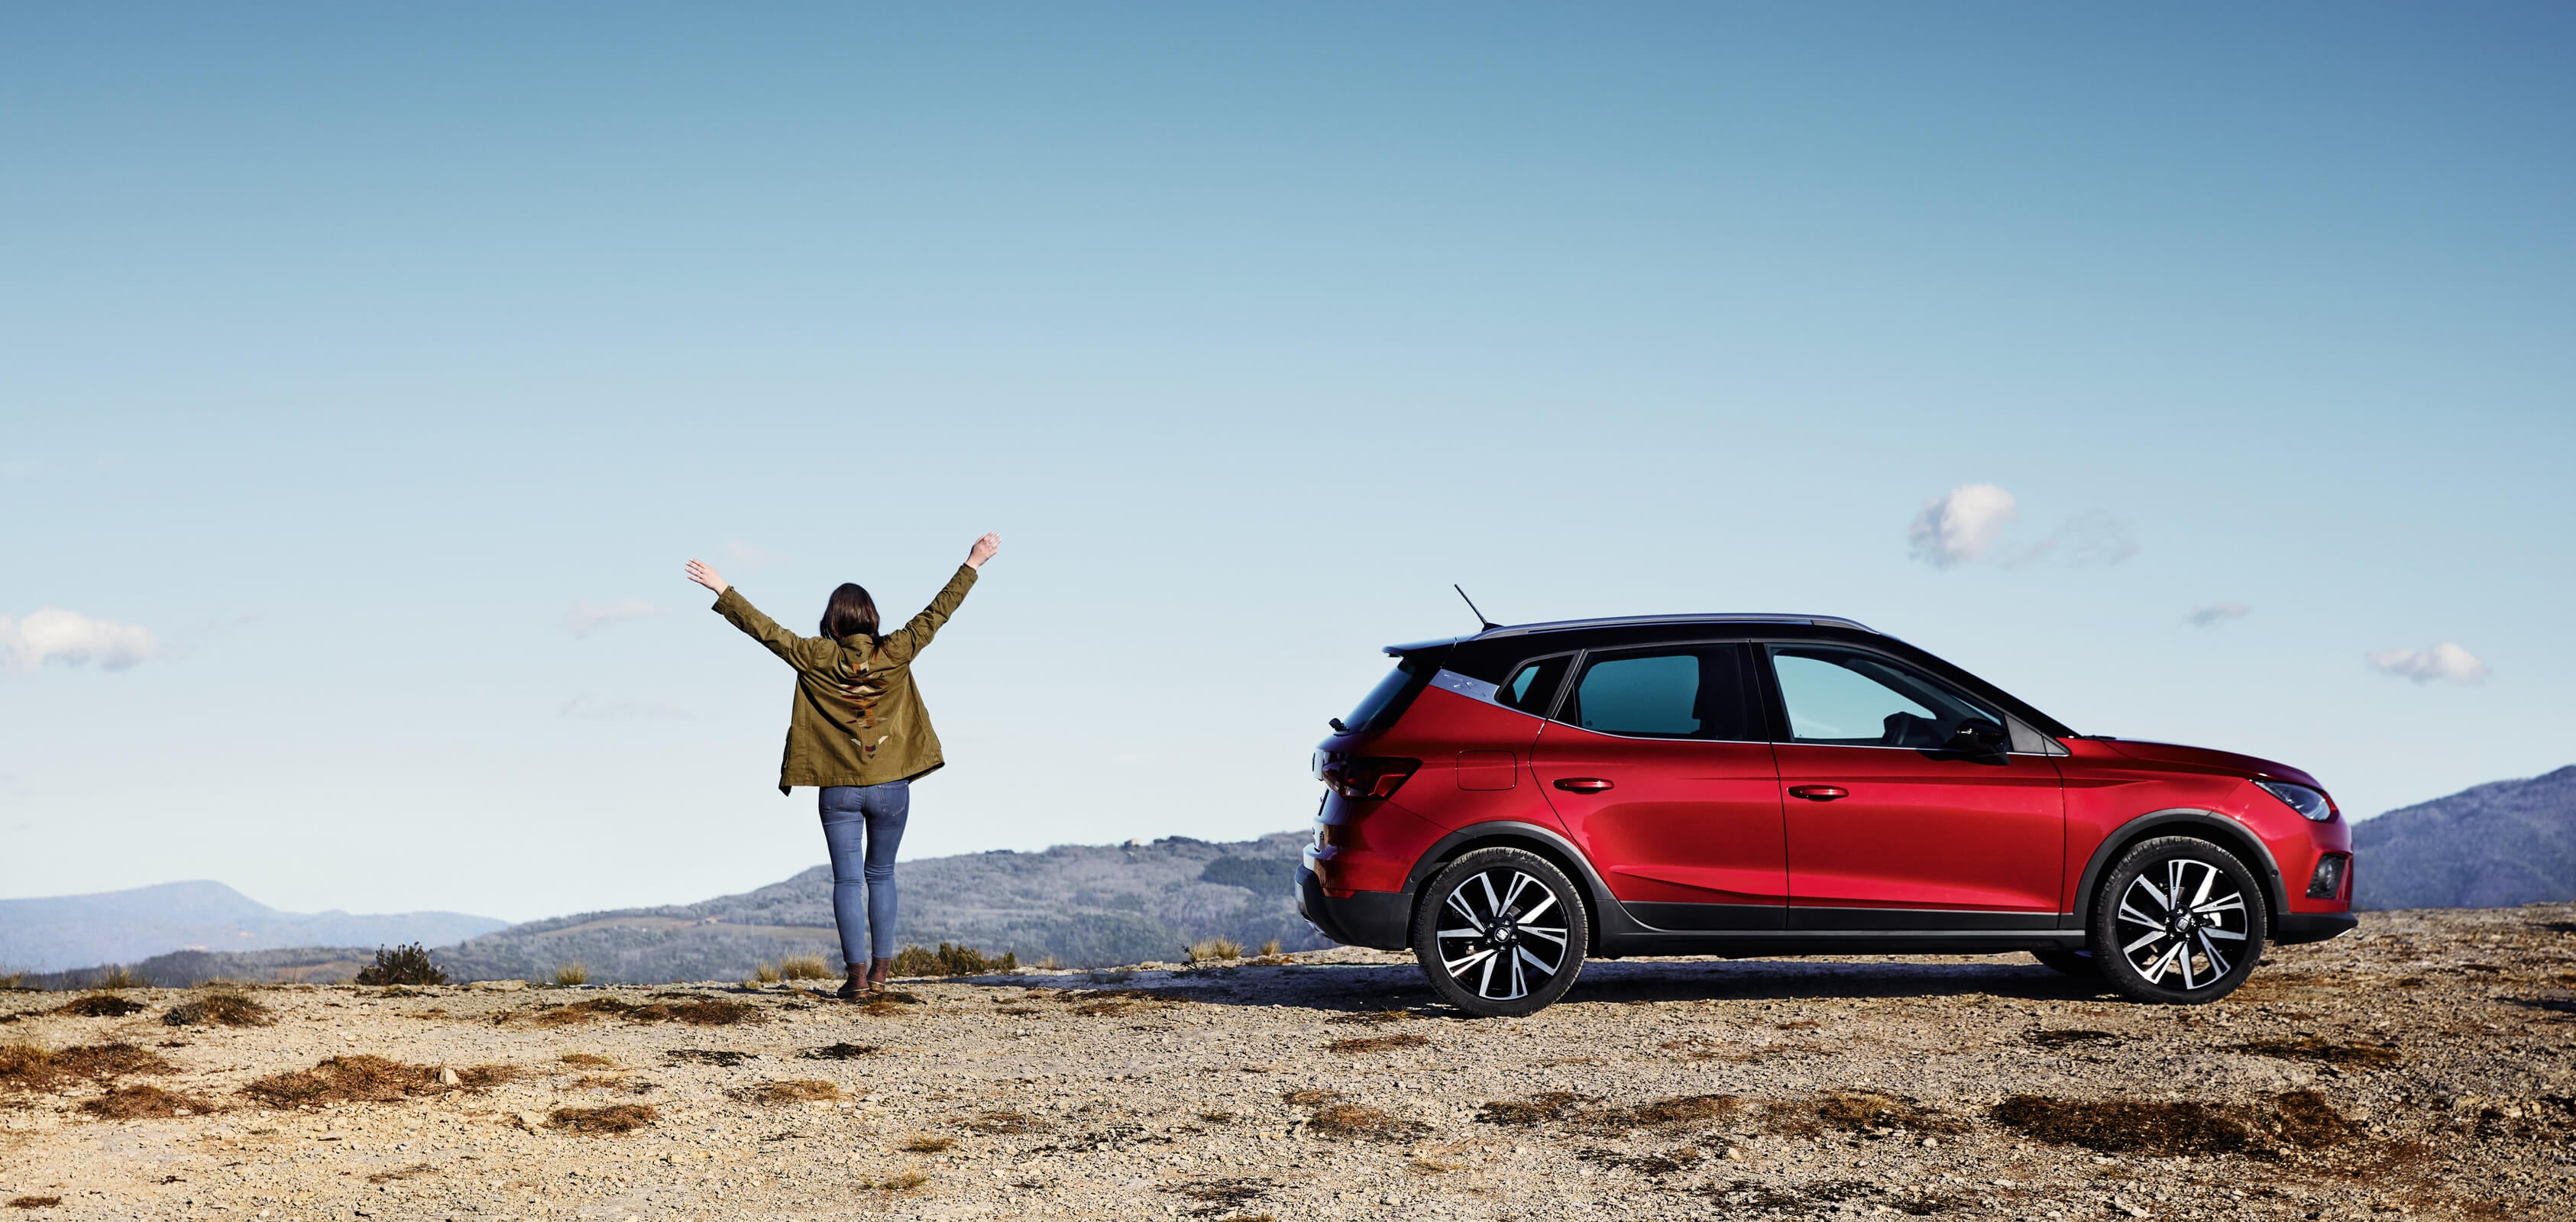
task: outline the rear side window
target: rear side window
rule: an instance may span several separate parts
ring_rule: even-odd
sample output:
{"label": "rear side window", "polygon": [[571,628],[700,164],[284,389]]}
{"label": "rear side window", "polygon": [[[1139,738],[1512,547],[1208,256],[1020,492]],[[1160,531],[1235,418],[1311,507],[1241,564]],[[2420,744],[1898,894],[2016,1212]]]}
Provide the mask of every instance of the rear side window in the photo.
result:
{"label": "rear side window", "polygon": [[1531,661],[1522,665],[1500,686],[1495,697],[1496,703],[1522,712],[1544,716],[1572,660],[1570,655]]}
{"label": "rear side window", "polygon": [[1591,655],[1556,719],[1598,732],[1629,736],[1757,741],[1740,646],[1722,644],[1650,649]]}
{"label": "rear side window", "polygon": [[1376,685],[1342,721],[1347,729],[1354,732],[1371,728],[1372,724],[1382,717],[1392,721],[1438,670],[1439,659],[1445,651],[1433,650],[1404,655],[1393,670]]}

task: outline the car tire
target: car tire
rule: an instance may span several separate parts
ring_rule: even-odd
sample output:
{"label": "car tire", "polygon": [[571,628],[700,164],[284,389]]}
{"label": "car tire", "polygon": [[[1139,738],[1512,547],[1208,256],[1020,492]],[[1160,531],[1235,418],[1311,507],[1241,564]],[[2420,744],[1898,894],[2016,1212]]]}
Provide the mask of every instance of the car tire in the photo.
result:
{"label": "car tire", "polygon": [[2062,948],[2036,949],[2030,952],[2039,963],[2061,974],[2078,978],[2096,978],[2101,974],[2090,950],[2074,950]]}
{"label": "car tire", "polygon": [[2236,989],[2259,963],[2269,922],[2264,893],[2254,873],[2235,854],[2210,841],[2189,837],[2160,837],[2133,846],[2109,869],[2095,898],[2087,934],[2093,961],[2105,983],[2131,1000],[2164,1004],[2202,1004],[2223,998]]}
{"label": "car tire", "polygon": [[1466,853],[1436,873],[1425,886],[1411,927],[1411,945],[1433,990],[1447,1003],[1480,1018],[1530,1015],[1564,996],[1579,974],[1589,942],[1589,916],[1578,888],[1562,869],[1541,855],[1517,848],[1487,848]]}

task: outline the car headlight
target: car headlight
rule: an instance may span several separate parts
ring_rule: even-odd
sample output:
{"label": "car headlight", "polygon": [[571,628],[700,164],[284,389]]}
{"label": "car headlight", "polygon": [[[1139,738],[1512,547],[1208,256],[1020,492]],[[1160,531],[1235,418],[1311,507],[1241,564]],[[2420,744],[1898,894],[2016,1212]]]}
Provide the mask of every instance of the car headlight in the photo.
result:
{"label": "car headlight", "polygon": [[2254,783],[2312,822],[2329,822],[2335,817],[2336,809],[2330,798],[2320,790],[2308,786],[2280,781],[2258,780]]}

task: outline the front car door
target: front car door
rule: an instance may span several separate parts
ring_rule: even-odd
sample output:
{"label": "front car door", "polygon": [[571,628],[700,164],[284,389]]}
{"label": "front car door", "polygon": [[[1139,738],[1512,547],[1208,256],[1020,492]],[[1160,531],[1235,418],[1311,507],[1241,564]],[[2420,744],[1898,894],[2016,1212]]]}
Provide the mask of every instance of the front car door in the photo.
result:
{"label": "front car door", "polygon": [[[2061,892],[2065,836],[2060,774],[2046,755],[2012,753],[2008,717],[1903,663],[1874,652],[1840,645],[1777,643],[1764,648],[1783,726],[1776,752],[1783,798],[1790,929],[2052,928]],[[2004,741],[1984,749],[1960,747],[1959,727],[1972,719],[2003,734]]]}
{"label": "front car door", "polygon": [[1628,913],[1650,927],[1671,930],[1781,929],[1787,892],[1781,804],[1771,744],[1765,741],[1750,647],[1726,642],[1589,651],[1540,733],[1532,755],[1543,793]]}

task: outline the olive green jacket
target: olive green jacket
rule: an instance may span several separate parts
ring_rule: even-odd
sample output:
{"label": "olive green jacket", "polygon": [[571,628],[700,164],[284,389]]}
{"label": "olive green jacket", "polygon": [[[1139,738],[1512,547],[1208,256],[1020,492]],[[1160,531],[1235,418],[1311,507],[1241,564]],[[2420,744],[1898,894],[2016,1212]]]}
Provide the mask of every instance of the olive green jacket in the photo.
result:
{"label": "olive green jacket", "polygon": [[914,778],[943,766],[941,747],[912,679],[910,664],[957,608],[978,577],[975,569],[963,564],[929,606],[901,628],[874,641],[864,633],[836,639],[798,636],[775,623],[731,587],[719,595],[712,608],[794,667],[797,679],[779,784],[782,795],[793,786],[863,786]]}

